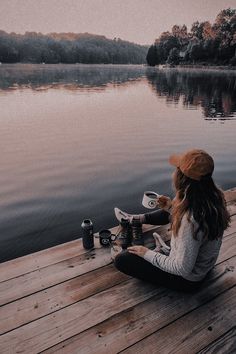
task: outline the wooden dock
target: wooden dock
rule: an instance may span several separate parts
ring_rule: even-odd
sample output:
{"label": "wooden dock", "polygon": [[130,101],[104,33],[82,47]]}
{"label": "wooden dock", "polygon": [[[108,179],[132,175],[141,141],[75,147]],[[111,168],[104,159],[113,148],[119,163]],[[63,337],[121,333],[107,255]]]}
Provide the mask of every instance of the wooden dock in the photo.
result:
{"label": "wooden dock", "polygon": [[[222,248],[216,265],[204,287],[194,294],[186,294],[155,286],[130,277],[116,270],[111,260],[110,249],[100,247],[97,238],[94,250],[87,252],[83,249],[81,240],[77,240],[0,264],[0,354],[15,353],[60,353],[77,354],[128,353],[160,354],[175,353],[187,354],[196,353],[236,353],[236,192],[236,188],[225,192],[229,210],[232,216],[231,226],[225,233]],[[145,226],[147,245],[151,247],[153,243],[152,235],[153,227]],[[164,237],[169,238],[168,227],[155,227]]]}

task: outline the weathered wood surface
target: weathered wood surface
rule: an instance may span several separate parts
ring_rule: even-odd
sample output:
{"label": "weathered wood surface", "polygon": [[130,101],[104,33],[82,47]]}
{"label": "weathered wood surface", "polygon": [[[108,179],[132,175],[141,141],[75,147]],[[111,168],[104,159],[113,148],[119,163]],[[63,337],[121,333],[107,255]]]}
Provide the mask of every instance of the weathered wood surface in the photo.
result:
{"label": "weathered wood surface", "polygon": [[[0,282],[8,280],[28,273],[63,261],[86,253],[90,254],[90,251],[85,251],[82,245],[81,239],[77,239],[48,249],[47,249],[22,257],[2,263],[0,263]],[[148,225],[144,225],[144,232],[150,231],[157,228],[154,226]],[[97,238],[95,238],[94,243],[96,249],[102,248],[101,247]],[[115,234],[118,228],[118,227],[115,227],[110,230]],[[160,227],[161,230],[167,227]]]}
{"label": "weathered wood surface", "polygon": [[120,283],[125,280],[130,279],[127,275],[115,270],[113,265],[109,265],[97,270],[87,273],[44,290],[5,305],[5,306],[0,307],[0,334],[5,333],[15,328],[63,308],[111,287]]}
{"label": "weathered wood surface", "polygon": [[109,250],[104,248],[100,248],[82,254],[40,269],[25,274],[0,283],[0,305],[2,305],[25,296],[36,292],[75,277],[111,263],[111,259]]}
{"label": "weathered wood surface", "polygon": [[[154,331],[177,319],[181,316],[207,302],[216,296],[230,289],[236,282],[236,273],[231,270],[231,267],[235,266],[236,260],[235,256],[233,261],[224,263],[217,268],[208,286],[195,295],[183,294],[165,289],[160,287],[158,294],[149,299],[137,306],[130,307],[128,311],[122,312],[93,327],[62,343],[46,351],[46,353],[76,353],[79,347],[82,353],[116,353],[129,346],[141,340]],[[144,351],[144,353],[152,352],[156,351]]]}
{"label": "weathered wood surface", "polygon": [[224,353],[230,354],[234,354],[236,350],[236,326],[235,326],[228,332],[227,332],[222,336],[197,353],[198,354],[226,354]]}
{"label": "weathered wood surface", "polygon": [[200,349],[204,348],[207,344],[212,342],[232,328],[236,315],[236,286],[218,296],[210,302],[205,304],[184,316],[178,319],[173,323],[163,328],[134,345],[126,350],[122,351],[122,353],[151,353],[155,347],[160,353],[164,353],[167,348],[169,353],[180,353],[185,354],[194,353]]}
{"label": "weathered wood surface", "polygon": [[[149,284],[127,276],[117,271],[112,263],[109,249],[100,247],[98,239],[95,239],[95,249],[86,253],[80,239],[23,257],[0,264],[0,337],[0,353],[78,353],[116,353],[120,352],[135,353],[192,353],[196,352],[207,353],[217,352],[226,348],[230,351],[235,348],[235,332],[236,248],[236,188],[225,192],[228,208],[232,217],[231,227],[225,232],[221,251],[216,265],[204,287],[195,294],[185,294]],[[155,227],[145,225],[146,245],[150,247],[154,246],[152,235],[154,228],[167,239],[171,236],[167,226]],[[117,227],[111,231],[116,232]]]}

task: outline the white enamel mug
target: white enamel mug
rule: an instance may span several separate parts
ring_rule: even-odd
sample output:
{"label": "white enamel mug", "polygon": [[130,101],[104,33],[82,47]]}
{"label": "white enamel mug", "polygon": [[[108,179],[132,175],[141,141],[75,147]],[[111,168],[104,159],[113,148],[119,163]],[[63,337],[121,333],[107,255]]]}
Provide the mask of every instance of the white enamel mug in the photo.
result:
{"label": "white enamel mug", "polygon": [[147,208],[149,209],[153,209],[157,207],[158,197],[159,199],[160,195],[152,191],[145,191],[143,196],[142,205]]}

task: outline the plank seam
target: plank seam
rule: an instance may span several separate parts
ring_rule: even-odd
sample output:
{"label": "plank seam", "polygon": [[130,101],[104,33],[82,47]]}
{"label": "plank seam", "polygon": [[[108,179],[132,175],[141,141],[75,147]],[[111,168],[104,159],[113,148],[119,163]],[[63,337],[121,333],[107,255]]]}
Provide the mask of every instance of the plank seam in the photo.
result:
{"label": "plank seam", "polygon": [[[27,274],[32,273],[36,271],[44,269],[68,260],[70,260],[79,256],[85,255],[88,254],[89,256],[90,252],[92,252],[103,248],[102,246],[100,247],[95,247],[87,251],[82,249],[82,253],[57,261],[54,262],[49,264],[35,269],[30,271],[24,272],[16,276],[14,276],[4,280],[0,280],[0,283],[3,283],[12,279],[15,279]],[[166,225],[148,225],[146,230],[144,231],[144,235],[145,234],[154,230],[158,228],[162,228],[168,226]],[[50,247],[43,250],[30,254],[23,256],[22,257],[32,256],[35,254],[38,256],[37,254],[38,252],[42,252],[50,249],[50,248]],[[15,260],[18,258],[15,258],[8,261],[4,262],[0,262],[0,267],[1,269],[1,265],[6,265],[4,263],[10,262]],[[67,243],[63,243],[56,246],[52,247],[51,248],[57,247],[63,248],[63,246]],[[75,241],[79,241],[81,244],[82,242],[82,237]],[[71,240],[73,241],[69,241],[69,242],[73,242],[76,240]],[[117,229],[118,226],[113,227]],[[17,257],[20,259],[21,257]],[[94,237],[97,238],[97,236]]]}
{"label": "plank seam", "polygon": [[[103,291],[105,291],[113,287],[129,281],[134,278],[130,276],[128,279],[120,281],[117,283],[104,289],[97,292],[96,293],[80,299],[81,300],[76,301],[65,306],[42,316],[38,317],[35,319],[31,321],[25,323],[10,330],[0,334],[1,335],[8,333],[29,323],[36,321],[41,318],[45,317],[51,314],[59,311],[83,300],[99,293]],[[235,257],[236,257],[236,255],[234,255],[230,257],[226,259],[225,259],[215,265],[217,266],[225,262],[227,262],[231,259]],[[34,293],[24,297],[22,298],[26,298],[30,296],[36,294]],[[16,302],[21,299],[18,299],[11,302],[10,303]],[[106,265],[99,268],[104,268],[108,266]],[[119,312],[122,313],[128,310],[126,308],[126,310]],[[1,305],[0,308],[6,305],[8,304],[3,304],[5,305]],[[64,282],[68,282],[74,278],[71,279]],[[74,277],[77,278],[84,275],[79,275],[81,276]],[[213,278],[213,281],[217,279],[218,277],[217,278]],[[38,292],[40,292],[45,290],[41,290]],[[221,276],[222,274],[218,275]],[[152,296],[155,297],[156,295]],[[88,272],[89,273],[93,271]],[[52,288],[54,286],[53,284]]]}
{"label": "plank seam", "polygon": [[[85,251],[74,256],[63,259],[54,263],[49,264],[45,266],[41,267],[38,268],[33,270],[34,271],[29,271],[25,273],[20,274],[16,276],[14,276],[5,280],[0,281],[0,283],[3,283],[12,279],[16,279],[24,275],[38,271],[57,264],[61,263],[65,261],[70,260],[79,256],[85,255],[88,254],[89,256],[90,252],[92,252],[99,249],[100,248],[94,248],[88,251],[84,250]],[[12,262],[14,260],[13,258]],[[2,265],[4,263],[3,261]],[[31,255],[33,255],[32,253]]]}
{"label": "plank seam", "polygon": [[130,348],[143,340],[147,338],[155,333],[156,333],[162,329],[163,329],[169,326],[180,319],[186,316],[187,315],[203,306],[204,306],[217,298],[235,287],[236,287],[236,284],[232,286],[218,294],[205,302],[189,311],[188,311],[184,314],[180,316],[176,319],[161,327],[157,330],[151,333],[150,333],[146,336],[129,346],[123,349],[116,354],[119,354],[123,352],[127,349]]}
{"label": "plank seam", "polygon": [[[230,290],[236,286],[236,284],[232,286],[221,292],[217,295],[206,301],[200,305],[185,313],[174,320],[169,322],[169,323],[159,328],[158,330],[148,334],[148,335],[143,338],[142,339],[123,349],[119,352],[117,354],[121,353],[125,350],[131,347],[142,340],[156,332],[157,332],[161,329],[166,327],[173,323],[179,319],[196,310],[202,306],[212,301],[219,296]],[[85,332],[89,329],[93,328],[105,322],[110,319],[114,318],[118,315],[120,315],[124,314],[129,311],[136,306],[137,306],[137,304],[135,305],[130,307],[118,313],[113,315],[102,321],[78,333],[59,342],[52,346],[51,346],[44,350],[39,353],[43,353],[57,345],[75,337]],[[150,301],[157,296],[157,294],[142,302],[144,303],[148,301]],[[161,294],[161,292],[165,292],[166,288],[163,287],[159,295]],[[233,256],[228,259],[230,259],[236,257],[236,255]],[[219,278],[217,277],[212,280],[216,280]],[[224,262],[225,261],[218,263],[220,264]],[[225,262],[227,261],[226,259]]]}
{"label": "plank seam", "polygon": [[[57,264],[67,260],[70,260],[78,256],[83,255],[89,254],[90,252],[95,250],[99,248],[96,247],[88,251],[82,250],[83,252],[78,254],[78,255],[66,258],[59,261],[54,262],[42,267],[36,268],[36,269],[32,271],[24,272],[16,276],[11,277],[5,280],[0,280],[0,283],[4,283],[6,281],[17,278],[24,275],[31,273],[40,269],[40,270]],[[144,234],[150,232],[155,229],[158,228],[166,227],[168,229],[170,224],[166,225],[149,225],[147,226],[147,230],[144,231]],[[227,206],[233,205],[235,201],[233,200],[228,202],[227,201]],[[81,237],[80,239],[70,241],[74,243],[76,242],[79,241],[81,242]],[[60,244],[56,246],[55,247],[63,248],[63,245],[65,244]],[[49,248],[44,250],[39,251],[39,253],[43,253],[43,251],[51,249]],[[231,217],[236,215],[236,212],[230,215]],[[32,254],[23,256],[24,257],[31,256],[35,253]],[[13,261],[16,259],[11,259],[13,260],[6,261],[9,262]],[[5,262],[1,263],[0,262],[0,266],[5,263]],[[119,227],[117,226],[113,227],[115,228]],[[226,237],[229,236],[228,234]],[[36,254],[38,253],[37,251]]]}
{"label": "plank seam", "polygon": [[82,301],[88,298],[89,297],[96,295],[113,287],[121,284],[130,280],[131,279],[126,279],[128,280],[123,280],[105,289],[99,291],[94,294],[84,298],[82,298],[79,300],[65,306],[61,308],[44,315],[36,318],[37,319],[32,320],[21,325],[10,330],[0,334],[0,338],[3,335],[7,334],[13,331],[31,323],[37,321],[42,318],[46,317],[64,309]]}
{"label": "plank seam", "polygon": [[[98,291],[95,293],[91,295],[80,299],[81,300],[76,301],[56,310],[39,317],[38,317],[35,319],[27,322],[10,330],[0,334],[0,337],[24,326],[36,321],[42,318],[46,317],[73,305],[82,301],[88,298],[98,294],[109,289],[119,285],[123,283],[128,282],[133,279],[131,276],[128,279],[119,281],[119,282],[102,290]],[[23,297],[24,298],[36,294],[34,293]],[[18,299],[11,302],[10,303],[17,301],[21,299]],[[1,305],[0,307],[7,305],[6,303],[5,305]],[[40,290],[43,291],[45,290]],[[101,266],[100,268],[102,268]],[[97,269],[99,269],[98,267]]]}
{"label": "plank seam", "polygon": [[[82,331],[57,343],[40,352],[39,353],[39,354],[43,353],[49,349],[54,347],[63,342],[72,338],[76,337],[76,336],[81,334],[92,328],[96,327],[96,326],[101,324],[107,321],[108,320],[113,318],[117,316],[117,315],[124,314],[129,311],[136,306],[137,306],[141,303],[138,303],[138,304],[131,306],[130,307],[115,314],[94,325]],[[141,302],[142,303],[146,303],[144,302],[148,301],[152,300],[155,296],[159,295],[165,291],[164,287],[163,290],[159,291],[161,292],[152,296],[146,300]]]}
{"label": "plank seam", "polygon": [[[41,267],[32,271],[29,271],[25,273],[19,274],[21,275],[14,276],[5,280],[0,280],[0,284],[6,282],[10,280],[19,278],[20,277],[28,274],[33,273],[37,271],[42,270],[48,267],[50,267],[52,266],[68,260],[70,260],[79,256],[85,255],[87,254],[89,255],[91,251],[97,250],[97,248],[95,248],[88,251],[84,252],[72,257],[66,258],[60,261],[47,265],[43,267]],[[234,234],[236,234],[236,231],[231,232],[233,233],[228,234],[225,236],[223,236],[223,239],[225,239]],[[112,264],[112,261],[109,263],[107,264]],[[0,307],[2,306],[1,304]],[[59,282],[58,284],[60,284]],[[57,285],[56,283],[55,285]]]}
{"label": "plank seam", "polygon": [[112,265],[113,262],[111,260],[111,262],[105,265],[99,267],[95,269],[91,270],[87,272],[73,277],[68,279],[68,278],[63,281],[59,282],[60,283],[55,283],[52,285],[46,287],[37,291],[35,291],[27,295],[23,296],[11,301],[5,303],[1,305],[0,304],[0,308],[11,303],[15,302],[24,298],[26,298],[39,292],[44,291],[58,285],[65,283],[78,277],[83,276],[86,274],[88,274],[96,270]]}
{"label": "plank seam", "polygon": [[199,351],[195,353],[198,354],[199,354],[203,351],[208,347],[212,345],[218,341],[226,335],[231,331],[236,328],[236,326],[231,327],[228,331],[227,331],[223,334],[218,337],[218,338],[214,340]]}
{"label": "plank seam", "polygon": [[[89,271],[83,274],[78,275],[68,279],[63,280],[58,283],[55,283],[42,289],[40,289],[29,294],[18,298],[14,300],[7,302],[1,305],[0,304],[0,308],[6,305],[14,302],[27,297],[33,295],[42,291],[44,291],[60,284],[66,283],[68,281],[72,280],[76,278],[92,272],[98,269],[100,269],[104,268],[113,264],[113,263],[112,259],[108,264],[105,265]],[[226,240],[234,235],[236,236],[236,232],[234,231],[233,233],[226,235],[228,236],[223,237],[223,243],[225,239]],[[216,265],[220,264],[223,262],[228,260],[233,257],[228,257],[230,258],[225,258],[219,262],[216,262],[215,266]],[[18,276],[14,278],[11,279],[17,279],[18,277]],[[0,282],[3,283],[9,280],[5,280],[4,282]],[[31,273],[38,271],[36,270]],[[75,258],[77,257],[73,257],[71,258]],[[48,268],[47,267],[43,267],[46,268]],[[59,261],[58,263],[60,263]],[[51,266],[47,266],[49,267]]]}

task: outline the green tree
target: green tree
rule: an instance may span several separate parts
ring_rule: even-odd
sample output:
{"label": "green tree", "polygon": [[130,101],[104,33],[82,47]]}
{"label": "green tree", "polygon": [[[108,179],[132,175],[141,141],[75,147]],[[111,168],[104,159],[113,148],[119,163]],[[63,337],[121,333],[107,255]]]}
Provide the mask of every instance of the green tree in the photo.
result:
{"label": "green tree", "polygon": [[169,53],[168,60],[167,58],[167,63],[175,65],[178,65],[180,61],[179,52],[179,50],[175,47],[171,49]]}
{"label": "green tree", "polygon": [[157,65],[158,63],[159,65],[157,54],[157,50],[155,45],[153,45],[149,48],[146,58],[148,65],[153,66]]}
{"label": "green tree", "polygon": [[[214,23],[212,24],[208,21],[201,22],[195,21],[192,25],[189,34],[186,26],[173,25],[171,32],[167,31],[162,33],[155,41],[154,44],[158,61],[154,64],[167,62],[170,63],[177,63],[181,61],[195,63],[205,61],[216,64],[233,64],[236,50],[236,9],[227,8],[218,14]],[[149,54],[150,58],[153,50],[152,47]],[[147,62],[150,62],[149,56]]]}

